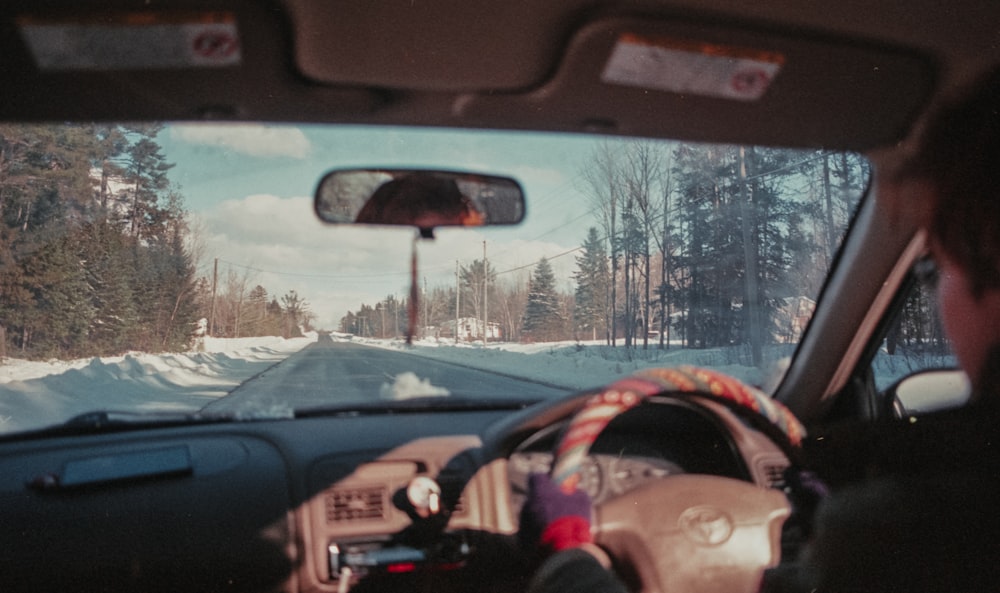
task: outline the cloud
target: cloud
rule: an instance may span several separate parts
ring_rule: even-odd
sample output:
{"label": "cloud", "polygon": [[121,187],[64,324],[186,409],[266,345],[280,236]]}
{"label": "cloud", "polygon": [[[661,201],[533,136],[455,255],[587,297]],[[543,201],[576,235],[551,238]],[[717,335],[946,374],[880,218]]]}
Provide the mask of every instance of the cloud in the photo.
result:
{"label": "cloud", "polygon": [[542,185],[555,186],[563,186],[568,184],[568,180],[564,171],[554,168],[546,168],[526,165],[512,168],[508,171],[511,175],[525,183],[530,182]]}
{"label": "cloud", "polygon": [[171,138],[193,144],[207,145],[225,148],[236,152],[259,157],[277,157],[282,156],[300,159],[305,158],[311,150],[310,141],[299,128],[288,126],[271,126],[259,124],[241,124],[237,125],[219,124],[181,124],[170,127]]}
{"label": "cloud", "polygon": [[259,284],[276,298],[294,289],[307,301],[323,327],[333,327],[349,309],[355,309],[363,302],[374,302],[390,294],[402,294],[409,281],[409,258],[412,233],[407,229],[379,229],[324,225],[313,214],[311,197],[284,198],[260,194],[221,202],[210,210],[197,213],[204,231],[205,256],[202,269],[210,272],[213,259],[219,258],[219,277],[224,278],[230,273],[247,278],[251,286]]}
{"label": "cloud", "polygon": [[[293,289],[306,300],[320,327],[334,329],[348,310],[357,310],[362,303],[372,305],[391,294],[404,299],[410,285],[410,257],[415,231],[408,228],[360,227],[323,224],[315,217],[310,197],[285,198],[264,193],[221,202],[211,209],[198,214],[204,234],[205,254],[202,273],[210,275],[213,258],[219,258],[220,285],[230,273],[247,278],[249,286],[261,285],[276,299]],[[483,242],[486,241],[487,255],[503,283],[524,283],[541,256],[553,257],[577,246],[541,240],[528,241],[518,238],[518,228],[494,229],[438,229],[436,240],[418,242],[419,284],[426,282],[429,288],[455,285],[455,264],[467,265],[483,256]],[[551,259],[562,289],[566,289],[575,264],[574,253]]]}

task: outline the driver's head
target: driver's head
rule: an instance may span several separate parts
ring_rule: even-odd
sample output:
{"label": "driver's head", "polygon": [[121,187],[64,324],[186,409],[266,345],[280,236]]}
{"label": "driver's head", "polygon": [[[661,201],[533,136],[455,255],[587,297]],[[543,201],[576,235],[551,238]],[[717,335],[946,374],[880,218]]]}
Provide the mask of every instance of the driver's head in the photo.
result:
{"label": "driver's head", "polygon": [[462,193],[453,179],[440,177],[431,174],[413,173],[392,180],[380,186],[365,205],[355,221],[369,223],[411,225],[423,228],[460,225],[475,226],[483,223],[482,216]]}
{"label": "driver's head", "polygon": [[939,252],[969,272],[973,291],[977,294],[987,288],[1000,288],[1000,67],[979,80],[960,98],[946,104],[929,120],[921,138],[918,151],[903,172],[907,177],[928,183],[931,215],[925,225]]}
{"label": "driver's head", "polygon": [[960,363],[981,392],[983,374],[1000,378],[1000,353],[990,353],[1000,347],[1000,68],[975,82],[962,96],[945,104],[929,119],[921,137],[917,152],[900,172],[900,182],[911,191],[904,191],[904,199],[920,200],[924,206],[922,219],[939,272],[938,301],[944,325]]}

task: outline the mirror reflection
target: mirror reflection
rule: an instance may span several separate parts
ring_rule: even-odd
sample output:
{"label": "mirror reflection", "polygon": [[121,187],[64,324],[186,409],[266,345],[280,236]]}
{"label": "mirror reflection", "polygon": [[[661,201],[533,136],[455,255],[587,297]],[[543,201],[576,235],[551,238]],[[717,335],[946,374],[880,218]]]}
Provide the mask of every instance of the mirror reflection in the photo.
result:
{"label": "mirror reflection", "polygon": [[367,169],[335,170],[326,175],[320,183],[315,196],[315,208],[318,216],[325,222],[343,224],[368,224],[412,226],[423,230],[444,226],[474,226],[515,224],[524,217],[524,197],[520,185],[513,179],[488,175],[443,171]]}

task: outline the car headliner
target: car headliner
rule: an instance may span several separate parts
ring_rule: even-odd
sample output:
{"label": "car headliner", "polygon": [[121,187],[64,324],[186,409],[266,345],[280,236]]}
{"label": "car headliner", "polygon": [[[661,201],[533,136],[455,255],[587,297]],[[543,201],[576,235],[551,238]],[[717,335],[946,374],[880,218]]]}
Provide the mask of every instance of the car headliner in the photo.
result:
{"label": "car headliner", "polygon": [[[960,8],[929,1],[806,3],[790,0],[743,2],[677,0],[658,2],[589,2],[581,0],[524,3],[383,1],[370,3],[288,0],[284,3],[248,2],[11,2],[2,7],[5,100],[0,107],[0,120],[131,119],[237,119],[283,121],[325,121],[594,131],[705,140],[859,149],[890,145],[902,138],[933,94],[946,90],[1000,59],[997,26],[1000,9],[990,0],[963,2]],[[28,15],[105,15],[150,8],[158,10],[220,10],[236,13],[242,42],[243,62],[234,68],[139,71],[39,72],[17,31],[16,18]],[[598,76],[615,36],[623,30],[685,40],[729,43],[748,49],[777,51],[787,58],[784,70],[761,101],[747,103],[607,85]]]}

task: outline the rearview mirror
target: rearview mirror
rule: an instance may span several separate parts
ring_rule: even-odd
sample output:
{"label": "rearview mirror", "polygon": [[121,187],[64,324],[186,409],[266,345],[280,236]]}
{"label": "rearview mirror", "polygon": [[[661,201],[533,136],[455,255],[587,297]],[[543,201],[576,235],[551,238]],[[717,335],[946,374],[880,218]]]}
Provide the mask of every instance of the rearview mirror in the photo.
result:
{"label": "rearview mirror", "polygon": [[511,178],[462,172],[406,169],[353,169],[331,171],[320,181],[315,194],[314,207],[319,218],[327,223],[395,225],[414,226],[424,231],[443,226],[509,225],[520,222],[524,215],[524,196],[520,185]]}

